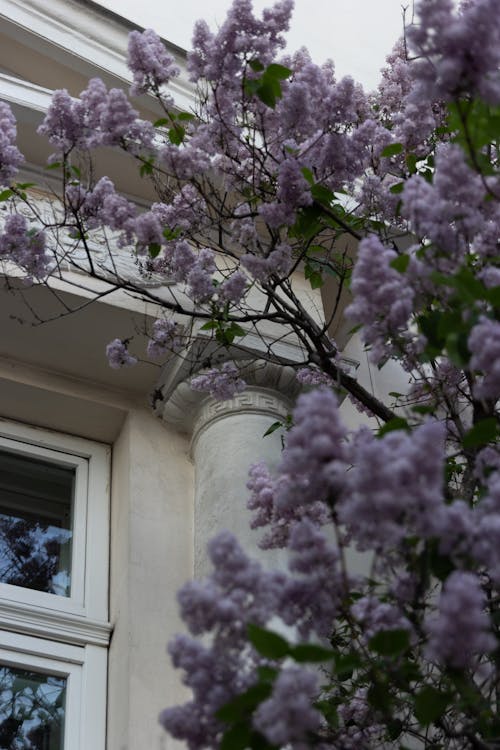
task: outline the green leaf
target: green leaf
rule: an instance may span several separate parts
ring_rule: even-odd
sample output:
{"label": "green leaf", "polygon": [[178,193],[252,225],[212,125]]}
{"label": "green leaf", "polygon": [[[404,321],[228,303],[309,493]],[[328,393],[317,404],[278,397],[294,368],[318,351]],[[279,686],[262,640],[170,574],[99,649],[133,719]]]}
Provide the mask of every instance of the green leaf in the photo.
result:
{"label": "green leaf", "polygon": [[224,734],[219,745],[219,750],[245,750],[250,746],[252,730],[248,722],[240,722],[230,727]]}
{"label": "green leaf", "polygon": [[337,709],[334,703],[330,701],[326,700],[321,700],[314,703],[314,707],[321,712],[327,721],[330,728],[334,728],[338,727],[338,714]]}
{"label": "green leaf", "polygon": [[438,546],[435,542],[429,550],[429,565],[430,571],[439,581],[445,581],[455,568],[449,557],[440,554]]}
{"label": "green leaf", "polygon": [[186,130],[181,126],[176,124],[176,125],[168,130],[168,136],[171,143],[175,145],[179,145],[183,142]]}
{"label": "green leaf", "polygon": [[417,170],[416,166],[417,164],[417,158],[415,154],[411,153],[406,156],[406,163],[410,174],[415,174]]}
{"label": "green leaf", "polygon": [[209,321],[208,321],[200,327],[200,330],[213,330],[219,327],[220,326],[220,322],[215,320],[211,320]]}
{"label": "green leaf", "polygon": [[281,635],[252,624],[249,624],[247,628],[249,640],[260,655],[268,658],[277,659],[285,658],[290,652],[290,645]]}
{"label": "green leaf", "polygon": [[434,722],[441,717],[442,717],[450,703],[451,697],[449,693],[444,693],[431,686],[425,686],[415,697],[415,715],[421,725],[426,726]]}
{"label": "green leaf", "polygon": [[259,679],[263,682],[273,682],[277,676],[279,672],[276,668],[268,666],[261,666],[257,668],[257,672]]}
{"label": "green leaf", "polygon": [[291,648],[290,655],[298,662],[321,662],[331,660],[336,656],[336,652],[315,644],[300,644]]}
{"label": "green leaf", "polygon": [[164,227],[163,231],[163,235],[167,241],[172,241],[176,239],[180,236],[181,232],[182,231],[178,228],[177,228],[173,230],[169,227]]}
{"label": "green leaf", "polygon": [[53,162],[53,163],[46,165],[45,168],[47,170],[53,170],[58,169],[62,167],[62,163],[60,162]]}
{"label": "green leaf", "polygon": [[403,253],[391,261],[389,265],[394,269],[401,273],[406,272],[410,261],[410,256]]}
{"label": "green leaf", "polygon": [[394,143],[390,144],[383,149],[381,153],[381,157],[385,157],[388,158],[400,154],[403,150],[403,143]]}
{"label": "green leaf", "polygon": [[470,356],[467,343],[469,339],[465,331],[453,331],[446,338],[445,348],[450,359],[457,367],[462,368],[468,363]]}
{"label": "green leaf", "polygon": [[377,433],[377,437],[380,438],[386,434],[393,431],[400,430],[404,430],[409,431],[409,426],[407,420],[401,417],[395,417],[387,422],[379,429]]}
{"label": "green leaf", "polygon": [[313,266],[311,264],[307,263],[304,268],[305,278],[309,280],[312,289],[317,289],[322,287],[324,283],[322,272]]}
{"label": "green leaf", "polygon": [[152,174],[153,172],[153,167],[151,163],[150,162],[146,162],[141,165],[139,172],[141,177]]}
{"label": "green leaf", "polygon": [[262,72],[265,68],[265,67],[258,59],[254,59],[249,61],[249,67],[255,72]]}
{"label": "green leaf", "polygon": [[263,437],[264,437],[268,436],[272,434],[277,430],[283,427],[283,423],[281,421],[277,421],[273,423],[272,423],[268,429],[264,432]]}
{"label": "green leaf", "polygon": [[[16,187],[21,190],[26,190],[36,185],[36,183],[32,182],[27,182],[23,183],[17,183]],[[79,174],[79,169],[78,171],[76,167],[72,167],[70,168],[74,171],[75,169]]]}
{"label": "green leaf", "polygon": [[372,637],[369,642],[370,649],[376,653],[383,656],[397,656],[409,648],[409,632],[405,629],[394,629],[392,630],[384,630],[379,632]]}
{"label": "green leaf", "polygon": [[177,115],[177,119],[180,121],[185,121],[187,122],[192,121],[196,119],[196,117],[193,113],[185,112],[181,112]]}
{"label": "green leaf", "polygon": [[156,258],[159,254],[161,251],[161,245],[158,243],[150,243],[148,246],[148,252],[151,258]]}
{"label": "green leaf", "polygon": [[397,739],[401,735],[403,728],[403,722],[399,719],[391,719],[387,724],[387,732],[389,739],[393,741]]}
{"label": "green leaf", "polygon": [[391,186],[389,189],[392,194],[399,194],[403,192],[404,187],[405,183],[404,182],[400,182]]}
{"label": "green leaf", "polygon": [[216,717],[222,721],[229,722],[239,721],[243,718],[248,715],[264,700],[268,698],[272,691],[272,684],[269,682],[259,682],[249,688],[243,693],[234,697],[234,698],[219,709],[216,713]]}
{"label": "green leaf", "polygon": [[354,670],[359,668],[362,664],[360,656],[355,652],[350,652],[350,653],[338,655],[335,659],[335,671],[339,679],[348,678],[351,676]]}
{"label": "green leaf", "polygon": [[333,201],[335,197],[333,192],[328,188],[323,185],[318,184],[314,184],[311,188],[311,194],[315,200],[316,200],[320,203],[329,207]]}
{"label": "green leaf", "polygon": [[153,123],[153,127],[157,128],[165,126],[170,124],[171,120],[168,118],[159,118]]}
{"label": "green leaf", "polygon": [[307,182],[312,185],[314,184],[314,176],[312,171],[306,167],[303,167],[301,170],[302,173]]}
{"label": "green leaf", "polygon": [[6,189],[0,192],[0,202],[6,201],[7,200],[14,195],[14,191],[10,189]]}
{"label": "green leaf", "polygon": [[256,93],[259,99],[265,104],[271,108],[275,107],[277,98],[274,86],[269,82],[265,82],[256,88]]}
{"label": "green leaf", "polygon": [[293,71],[287,67],[275,63],[271,63],[267,68],[265,72],[265,76],[269,76],[280,79],[284,80],[291,76]]}
{"label": "green leaf", "polygon": [[368,691],[367,698],[368,702],[372,707],[385,713],[390,709],[391,703],[391,697],[387,683],[378,682],[371,685]]}
{"label": "green leaf", "polygon": [[500,286],[490,287],[486,292],[486,299],[496,308],[500,308]]}
{"label": "green leaf", "polygon": [[435,407],[431,405],[426,406],[417,404],[418,405],[415,405],[411,406],[411,411],[417,414],[426,415],[435,413]]}
{"label": "green leaf", "polygon": [[473,448],[485,445],[496,440],[498,433],[497,420],[493,417],[489,417],[478,422],[466,433],[463,439],[463,445],[465,449]]}

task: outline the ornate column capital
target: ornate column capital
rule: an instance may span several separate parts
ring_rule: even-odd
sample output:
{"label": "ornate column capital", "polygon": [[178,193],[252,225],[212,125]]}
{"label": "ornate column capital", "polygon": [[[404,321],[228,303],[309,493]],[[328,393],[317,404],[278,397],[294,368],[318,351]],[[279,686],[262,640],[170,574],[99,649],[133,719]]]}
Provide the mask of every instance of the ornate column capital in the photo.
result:
{"label": "ornate column capital", "polygon": [[240,363],[242,378],[248,383],[248,388],[243,392],[226,401],[217,401],[208,395],[192,390],[187,379],[178,382],[173,389],[165,391],[165,385],[161,387],[156,403],[156,411],[161,418],[181,431],[192,435],[194,441],[198,434],[210,424],[233,414],[255,413],[270,416],[277,420],[283,420],[291,410],[296,397],[302,388],[296,380],[294,368],[256,360]]}

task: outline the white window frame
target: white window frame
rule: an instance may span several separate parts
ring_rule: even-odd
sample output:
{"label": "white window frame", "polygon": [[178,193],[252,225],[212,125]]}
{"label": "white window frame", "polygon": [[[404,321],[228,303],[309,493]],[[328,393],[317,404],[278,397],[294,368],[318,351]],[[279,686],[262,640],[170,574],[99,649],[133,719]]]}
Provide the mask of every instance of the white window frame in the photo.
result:
{"label": "white window frame", "polygon": [[69,597],[27,589],[0,582],[0,600],[24,604],[98,620],[107,620],[108,612],[109,528],[109,466],[110,452],[107,446],[71,436],[60,435],[2,420],[0,424],[0,449],[10,450],[35,459],[47,460],[75,470],[75,492],[73,516],[73,541],[72,546],[71,593]]}
{"label": "white window frame", "polygon": [[64,750],[105,750],[107,654],[111,630],[108,618],[109,545],[110,521],[110,447],[84,439],[0,419],[0,449],[10,450],[35,459],[44,460],[75,468],[75,493],[73,515],[73,529],[71,593],[68,597],[0,583],[0,663],[66,677],[67,683]]}
{"label": "white window frame", "polygon": [[9,633],[2,633],[0,649],[0,662],[5,665],[66,678],[66,692],[64,722],[64,737],[63,750],[104,750],[105,744],[106,709],[106,652],[103,648],[73,646],[52,641]]}

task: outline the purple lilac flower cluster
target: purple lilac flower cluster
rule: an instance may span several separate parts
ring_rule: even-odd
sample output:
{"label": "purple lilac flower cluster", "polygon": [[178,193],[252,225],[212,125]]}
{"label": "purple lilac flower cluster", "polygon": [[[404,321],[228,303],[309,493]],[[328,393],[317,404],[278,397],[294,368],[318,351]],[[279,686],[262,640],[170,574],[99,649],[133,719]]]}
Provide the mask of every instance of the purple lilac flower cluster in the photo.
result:
{"label": "purple lilac flower cluster", "polygon": [[354,269],[351,286],[354,298],[345,313],[355,322],[363,325],[362,334],[365,343],[371,347],[370,358],[376,363],[380,363],[389,357],[393,352],[391,340],[395,337],[406,332],[409,319],[412,310],[414,293],[405,276],[389,265],[398,257],[394,251],[384,247],[376,235],[371,235],[360,242],[357,262]]}
{"label": "purple lilac flower cluster", "polygon": [[427,651],[429,658],[458,669],[463,669],[471,666],[477,658],[494,650],[496,646],[496,640],[491,631],[491,623],[485,611],[485,598],[479,579],[475,574],[455,570],[447,579],[441,592],[437,614],[428,617],[426,626],[429,637]]}
{"label": "purple lilac flower cluster", "polygon": [[156,90],[180,74],[180,69],[175,63],[173,58],[167,51],[159,36],[152,29],[148,29],[143,32],[133,31],[129,34],[127,63],[134,77],[134,82],[130,90],[133,96],[145,93],[151,89]]}
{"label": "purple lilac flower cluster", "polygon": [[147,346],[147,355],[154,359],[157,359],[163,356],[168,352],[178,352],[182,347],[182,340],[179,326],[174,320],[168,319],[160,319],[154,322],[152,333]]}
{"label": "purple lilac flower cluster", "polygon": [[220,369],[214,368],[207,371],[195,377],[191,381],[191,388],[196,391],[206,392],[214,398],[218,400],[227,400],[232,398],[246,389],[246,383],[240,376],[240,371],[234,363],[230,362],[225,362]]}
{"label": "purple lilac flower cluster", "polygon": [[418,85],[413,87],[412,94],[415,101],[428,100],[451,99],[473,91],[486,101],[497,104],[500,100],[500,28],[495,18],[498,10],[496,0],[478,0],[464,4],[458,13],[453,0],[421,0],[418,7],[419,23],[408,27],[408,39],[413,51],[418,57],[412,68],[412,75]]}
{"label": "purple lilac flower cluster", "polygon": [[106,355],[110,366],[114,369],[120,369],[123,367],[130,367],[137,364],[138,359],[129,353],[127,342],[119,339],[115,339],[106,346]]}
{"label": "purple lilac flower cluster", "polygon": [[36,226],[30,227],[26,218],[20,214],[11,214],[5,219],[3,230],[0,235],[0,258],[12,261],[24,270],[28,281],[33,278],[39,280],[44,278],[49,274],[53,264],[53,258],[47,248],[47,237],[44,230]]}
{"label": "purple lilac flower cluster", "polygon": [[468,341],[468,345],[472,355],[470,362],[471,370],[480,372],[481,376],[474,389],[475,396],[480,399],[490,399],[496,402],[500,397],[500,322],[484,317],[472,328]]}
{"label": "purple lilac flower cluster", "polygon": [[56,148],[56,157],[69,154],[73,149],[87,150],[99,146],[117,146],[127,143],[132,152],[151,146],[154,132],[152,123],[140,119],[137,112],[131,105],[123,89],[107,89],[101,79],[95,78],[90,80],[86,89],[80,93],[80,99],[73,99],[64,88],[55,92],[44,120],[38,129],[38,133],[47,137],[52,146]]}
{"label": "purple lilac flower cluster", "polygon": [[0,102],[0,184],[4,185],[9,183],[15,175],[24,158],[15,144],[16,140],[17,131],[15,118],[9,106],[4,102]]}

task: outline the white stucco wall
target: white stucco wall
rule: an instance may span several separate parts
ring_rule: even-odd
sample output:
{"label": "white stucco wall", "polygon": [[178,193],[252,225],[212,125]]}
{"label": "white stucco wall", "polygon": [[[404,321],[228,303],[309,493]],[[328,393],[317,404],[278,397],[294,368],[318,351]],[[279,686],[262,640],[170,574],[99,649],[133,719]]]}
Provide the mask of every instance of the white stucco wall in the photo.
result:
{"label": "white stucco wall", "polygon": [[186,439],[170,431],[147,411],[135,409],[129,413],[113,449],[111,532],[111,622],[114,628],[109,652],[108,727],[108,747],[112,750],[162,750],[172,744],[156,721],[160,710],[184,698],[178,677],[170,665],[165,649],[167,642],[180,628],[174,593],[192,574],[192,536],[193,520],[192,503],[193,473]]}

